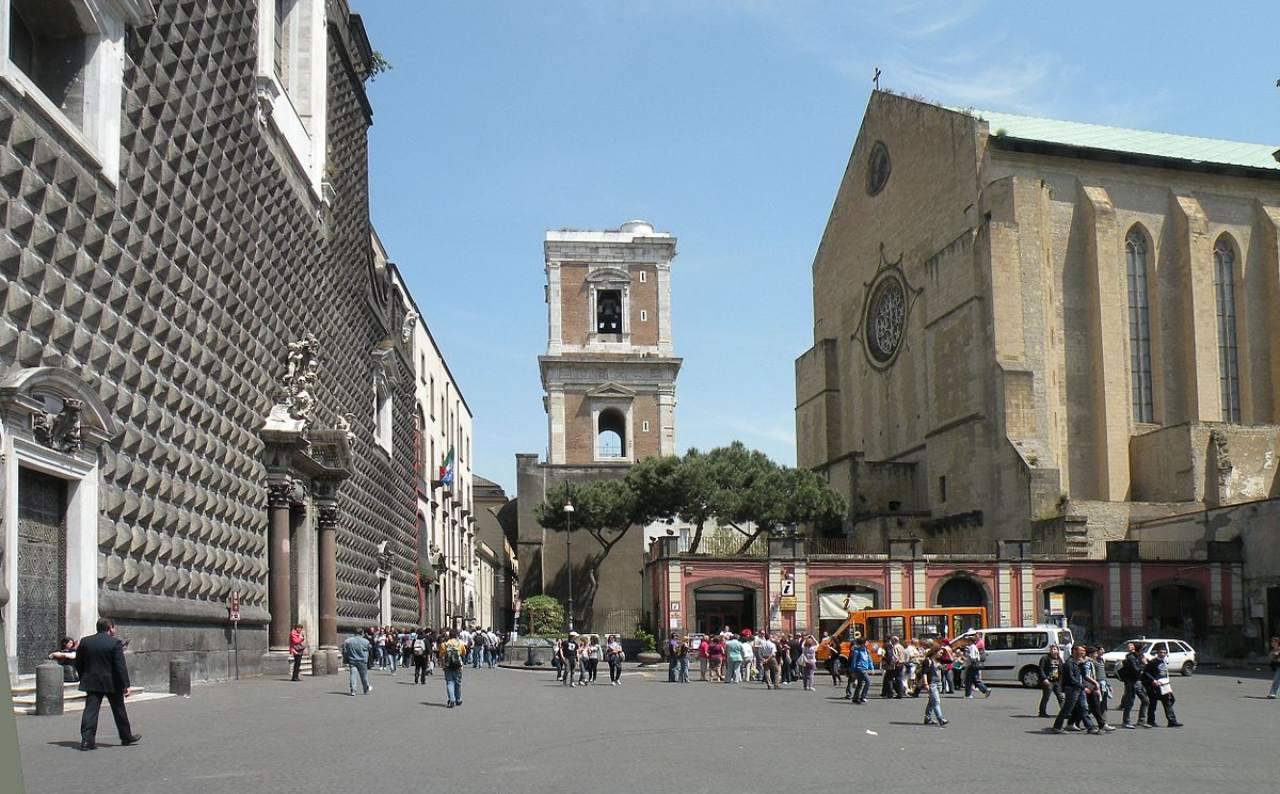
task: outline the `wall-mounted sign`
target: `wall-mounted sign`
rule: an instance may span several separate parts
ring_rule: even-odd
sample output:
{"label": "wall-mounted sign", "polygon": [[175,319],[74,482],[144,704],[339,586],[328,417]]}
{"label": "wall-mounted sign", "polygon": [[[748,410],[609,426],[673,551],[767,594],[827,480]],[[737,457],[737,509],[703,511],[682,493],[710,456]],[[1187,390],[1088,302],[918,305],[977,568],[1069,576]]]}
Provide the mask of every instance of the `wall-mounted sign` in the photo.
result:
{"label": "wall-mounted sign", "polygon": [[797,607],[796,599],[793,595],[789,596],[784,595],[780,598],[779,607],[781,611],[795,611]]}
{"label": "wall-mounted sign", "polygon": [[670,604],[670,612],[675,613],[680,613],[680,602],[676,601],[672,601]]}
{"label": "wall-mounted sign", "polygon": [[794,597],[795,593],[795,580],[792,578],[785,578],[781,580],[781,589],[780,594],[784,597]]}
{"label": "wall-mounted sign", "polygon": [[1061,592],[1049,592],[1049,613],[1059,615],[1065,614],[1065,593]]}

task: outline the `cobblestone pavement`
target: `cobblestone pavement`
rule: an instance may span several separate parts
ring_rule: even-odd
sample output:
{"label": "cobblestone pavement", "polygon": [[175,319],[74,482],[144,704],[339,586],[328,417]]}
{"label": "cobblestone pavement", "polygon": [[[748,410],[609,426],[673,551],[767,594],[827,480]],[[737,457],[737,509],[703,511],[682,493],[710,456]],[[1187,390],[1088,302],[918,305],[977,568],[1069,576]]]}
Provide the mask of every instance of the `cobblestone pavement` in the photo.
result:
{"label": "cobblestone pavement", "polygon": [[136,705],[130,717],[145,739],[136,747],[120,747],[106,707],[101,718],[98,751],[78,752],[78,715],[19,718],[19,734],[28,792],[64,792],[74,790],[149,792],[346,792],[373,787],[431,791],[570,792],[600,791],[658,790],[674,786],[681,792],[774,791],[800,783],[809,788],[898,785],[911,780],[948,782],[947,792],[1032,791],[1095,784],[1112,791],[1131,786],[1145,792],[1270,791],[1276,786],[1275,726],[1280,718],[1280,701],[1265,700],[1267,682],[1255,673],[1204,675],[1174,681],[1183,729],[1120,731],[1106,737],[1043,734],[1048,721],[1036,718],[1037,692],[997,686],[991,699],[944,698],[948,729],[921,725],[925,700],[879,701],[852,707],[826,678],[813,693],[794,688],[768,692],[759,685],[667,684],[664,676],[629,670],[621,687],[561,688],[548,671],[465,670],[463,708],[446,710],[442,677],[416,687],[409,672],[373,674],[371,695],[349,697],[345,675],[292,682],[262,679],[197,687],[191,699],[173,698]]}

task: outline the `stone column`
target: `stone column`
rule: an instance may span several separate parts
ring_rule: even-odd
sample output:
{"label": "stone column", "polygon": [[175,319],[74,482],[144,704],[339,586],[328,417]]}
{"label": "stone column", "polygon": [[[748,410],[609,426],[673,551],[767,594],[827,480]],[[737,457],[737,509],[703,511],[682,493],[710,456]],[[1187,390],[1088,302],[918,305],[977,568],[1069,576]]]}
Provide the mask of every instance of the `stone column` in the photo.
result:
{"label": "stone column", "polygon": [[338,521],[338,510],[336,504],[317,504],[319,578],[318,583],[319,627],[319,646],[323,649],[338,649],[338,642],[336,611],[336,532]]}
{"label": "stone column", "polygon": [[269,546],[268,553],[269,575],[268,593],[270,614],[269,637],[269,648],[271,652],[287,652],[289,647],[290,621],[291,616],[290,601],[291,595],[289,553],[289,538],[291,517],[290,502],[292,484],[287,478],[269,482]]}

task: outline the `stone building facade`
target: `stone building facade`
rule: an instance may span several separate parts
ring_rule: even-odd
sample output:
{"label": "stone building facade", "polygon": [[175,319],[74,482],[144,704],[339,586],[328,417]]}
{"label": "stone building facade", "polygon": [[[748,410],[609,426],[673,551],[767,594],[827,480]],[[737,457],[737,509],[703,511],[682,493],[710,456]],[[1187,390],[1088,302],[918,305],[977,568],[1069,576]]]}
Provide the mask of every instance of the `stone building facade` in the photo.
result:
{"label": "stone building facade", "polygon": [[[536,522],[534,511],[549,489],[560,483],[624,477],[632,462],[675,452],[675,383],[682,361],[673,354],[670,309],[670,274],[677,239],[639,220],[624,223],[618,230],[590,231],[563,230],[546,232],[544,251],[548,313],[548,348],[539,361],[550,440],[545,463],[535,454],[517,454],[518,555],[522,595],[549,594],[567,602],[569,577],[566,559],[573,554],[575,594],[585,582],[585,561],[600,548],[588,533],[549,533]],[[606,557],[592,607],[575,600],[575,624],[599,631],[631,631],[640,617],[642,588],[639,576],[644,533],[635,527]]]}
{"label": "stone building facade", "polygon": [[[226,677],[233,666],[228,601],[239,595],[239,672],[247,675],[282,664],[290,623],[305,625],[317,671],[335,671],[339,632],[353,626],[416,621],[413,411],[378,412],[384,397],[406,407],[414,402],[413,338],[401,331],[410,308],[373,252],[368,207],[368,131],[373,114],[363,87],[373,54],[359,19],[342,0],[299,0],[278,13],[279,4],[232,0],[195,4],[173,0],[71,0],[57,5],[3,0],[0,11],[0,190],[5,206],[0,252],[0,442],[3,446],[3,619],[11,672],[26,675],[62,634],[87,635],[97,615],[114,618],[129,643],[130,664],[141,684],[161,680],[173,655],[190,657],[196,678]],[[41,68],[55,32],[68,59],[56,74]]]}
{"label": "stone building facade", "polygon": [[[417,613],[421,624],[459,628],[470,623],[476,609],[476,538],[473,502],[474,477],[472,470],[472,414],[453,373],[394,263],[390,265],[399,291],[413,307],[404,327],[413,337],[413,368],[414,476],[416,495],[415,557]],[[380,244],[375,240],[375,260],[385,257]],[[451,460],[451,476],[447,483],[442,469]]]}
{"label": "stone building facade", "polygon": [[[942,545],[1028,539],[1065,558],[1104,559],[1108,543],[1133,541],[1132,528],[1224,506],[1263,502],[1280,496],[1275,454],[1280,443],[1280,164],[1269,147],[940,107],[878,91],[871,98],[813,264],[814,346],[796,361],[798,464],[823,471],[851,505],[850,525],[855,538],[891,521],[893,534]],[[1188,539],[1187,558],[1206,560],[1209,546],[1277,527],[1235,520]],[[1249,605],[1261,605],[1280,570],[1246,570]],[[1260,631],[1264,606],[1242,618],[1246,630]]]}

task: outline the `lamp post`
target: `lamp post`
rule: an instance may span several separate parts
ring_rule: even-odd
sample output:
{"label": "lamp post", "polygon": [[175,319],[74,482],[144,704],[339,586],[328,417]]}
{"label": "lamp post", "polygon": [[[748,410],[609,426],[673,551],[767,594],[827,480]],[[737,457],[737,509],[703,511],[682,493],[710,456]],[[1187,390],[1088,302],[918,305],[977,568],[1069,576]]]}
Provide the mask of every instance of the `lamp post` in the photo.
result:
{"label": "lamp post", "polygon": [[570,500],[566,500],[563,509],[566,515],[566,565],[568,576],[568,609],[567,613],[568,631],[572,632],[574,628],[573,570],[571,552],[572,519],[575,508]]}

